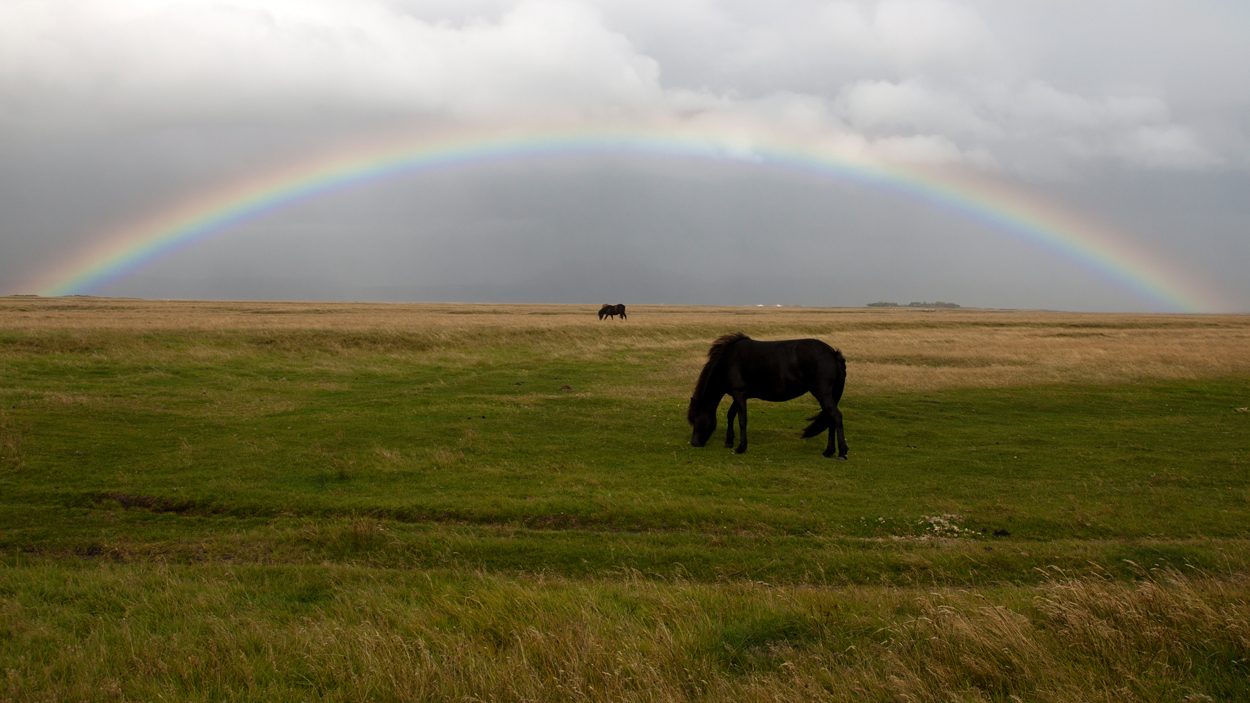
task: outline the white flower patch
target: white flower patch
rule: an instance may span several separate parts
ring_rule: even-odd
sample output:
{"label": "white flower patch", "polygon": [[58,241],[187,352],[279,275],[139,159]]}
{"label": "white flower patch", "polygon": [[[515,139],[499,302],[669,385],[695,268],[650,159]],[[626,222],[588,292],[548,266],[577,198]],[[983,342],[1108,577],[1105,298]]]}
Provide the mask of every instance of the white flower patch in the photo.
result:
{"label": "white flower patch", "polygon": [[963,516],[955,514],[946,514],[938,516],[922,516],[917,524],[923,526],[924,534],[930,536],[949,538],[956,538],[970,533],[957,523],[963,520]]}

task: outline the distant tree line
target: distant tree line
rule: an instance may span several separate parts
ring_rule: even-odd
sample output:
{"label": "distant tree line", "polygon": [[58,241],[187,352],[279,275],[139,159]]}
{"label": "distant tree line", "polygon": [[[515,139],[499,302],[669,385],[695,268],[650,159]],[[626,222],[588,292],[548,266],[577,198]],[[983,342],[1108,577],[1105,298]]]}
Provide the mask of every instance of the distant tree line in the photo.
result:
{"label": "distant tree line", "polygon": [[930,302],[911,302],[905,305],[901,305],[893,302],[879,301],[880,302],[869,303],[867,307],[906,307],[929,308],[960,308],[961,306],[955,303],[942,301]]}

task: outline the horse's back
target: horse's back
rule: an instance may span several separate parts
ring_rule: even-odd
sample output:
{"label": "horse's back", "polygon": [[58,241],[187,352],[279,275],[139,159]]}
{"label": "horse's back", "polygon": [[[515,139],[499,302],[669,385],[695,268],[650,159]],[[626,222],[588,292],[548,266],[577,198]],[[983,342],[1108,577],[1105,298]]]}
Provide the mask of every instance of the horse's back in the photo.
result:
{"label": "horse's back", "polygon": [[804,339],[769,341],[762,341],[746,338],[734,344],[732,348],[736,352],[740,351],[744,358],[766,361],[771,360],[779,364],[801,364],[841,359],[840,352],[821,340],[808,338]]}
{"label": "horse's back", "polygon": [[814,339],[759,341],[747,338],[735,343],[728,351],[725,370],[729,384],[743,390],[747,396],[773,401],[788,400],[818,389],[825,384],[841,386],[840,380],[844,373],[840,353],[822,341]]}

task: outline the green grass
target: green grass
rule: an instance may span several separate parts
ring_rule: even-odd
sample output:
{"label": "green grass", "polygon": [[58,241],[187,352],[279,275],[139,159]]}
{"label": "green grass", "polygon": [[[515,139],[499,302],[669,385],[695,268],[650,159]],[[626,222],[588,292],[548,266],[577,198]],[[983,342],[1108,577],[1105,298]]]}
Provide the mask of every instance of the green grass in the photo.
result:
{"label": "green grass", "polygon": [[[1178,690],[1243,699],[1248,636],[1184,623],[1207,638],[1131,655],[1099,653],[1096,637],[1061,657],[1068,582],[1133,599],[1152,583],[1179,602],[1245,607],[1250,559],[1250,412],[1250,378],[1230,377],[1103,385],[1078,384],[905,392],[855,392],[853,362],[844,410],[851,460],[822,459],[824,440],[797,437],[817,405],[810,397],[782,404],[751,402],[750,452],[737,456],[719,447],[724,420],[707,448],[692,448],[684,415],[688,388],[657,385],[655,370],[689,355],[680,345],[610,350],[599,360],[563,354],[551,331],[487,329],[438,342],[433,336],[351,332],[7,332],[0,336],[0,667],[12,671],[0,698],[259,699],[432,697],[649,698],[652,660],[675,697],[840,697],[853,679],[871,699],[925,698],[887,677],[888,661],[945,661],[950,676],[914,671],[909,685],[934,697],[1044,698],[1047,682],[1015,670],[1033,657],[1067,673],[1070,696],[1151,699]],[[984,672],[925,639],[951,613],[971,619],[976,650],[1009,622],[1043,651],[983,652]],[[349,679],[389,653],[424,663],[500,669],[456,670],[442,684],[431,678]],[[575,681],[602,694],[557,688],[556,667],[579,668]],[[1217,598],[1185,578],[1235,584]],[[350,633],[341,648],[325,639],[336,626]],[[512,660],[520,652],[547,658],[541,666]],[[577,641],[601,648],[578,660]],[[509,671],[527,684],[502,688]],[[841,678],[819,678],[836,663]]]}
{"label": "green grass", "polygon": [[[236,338],[166,334],[139,350],[110,353],[86,341],[59,352],[10,355],[4,364],[4,432],[20,444],[0,472],[1,549],[9,552],[182,551],[268,529],[272,535],[297,534],[309,523],[332,524],[366,516],[386,525],[399,546],[358,550],[361,559],[427,567],[454,544],[461,559],[487,569],[547,570],[575,575],[622,568],[668,573],[674,561],[699,578],[734,573],[797,581],[832,572],[851,582],[874,582],[898,569],[887,560],[840,569],[826,557],[831,543],[853,552],[904,554],[989,547],[975,558],[975,570],[942,570],[950,578],[1031,580],[1038,562],[1021,551],[1052,554],[1059,543],[1109,568],[1128,553],[1166,564],[1219,565],[1221,543],[1247,538],[1250,465],[1244,439],[1250,416],[1233,410],[1250,395],[1250,380],[1237,378],[1127,386],[1071,386],[856,395],[843,400],[852,460],[834,463],[819,456],[824,440],[797,437],[816,404],[809,398],[782,404],[752,403],[749,453],[689,447],[682,395],[633,399],[613,392],[639,383],[652,361],[605,363],[548,361],[538,348],[492,347],[466,362],[416,362],[402,354],[334,353],[316,347],[280,352],[249,348]],[[272,536],[292,554],[330,549],[340,558],[354,559],[350,549]],[[190,359],[165,350],[195,348]],[[933,548],[917,539],[949,537]]]}

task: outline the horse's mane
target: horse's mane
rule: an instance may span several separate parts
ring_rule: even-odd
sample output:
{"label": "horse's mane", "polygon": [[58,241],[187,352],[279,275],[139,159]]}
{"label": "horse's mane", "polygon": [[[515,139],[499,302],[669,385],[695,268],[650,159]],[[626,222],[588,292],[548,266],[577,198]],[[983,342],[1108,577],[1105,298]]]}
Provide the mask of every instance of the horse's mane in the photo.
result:
{"label": "horse's mane", "polygon": [[688,410],[688,421],[693,423],[694,410],[705,390],[709,380],[723,353],[728,347],[741,340],[750,340],[748,336],[740,332],[719,336],[709,349],[706,363],[701,372],[695,387]]}

